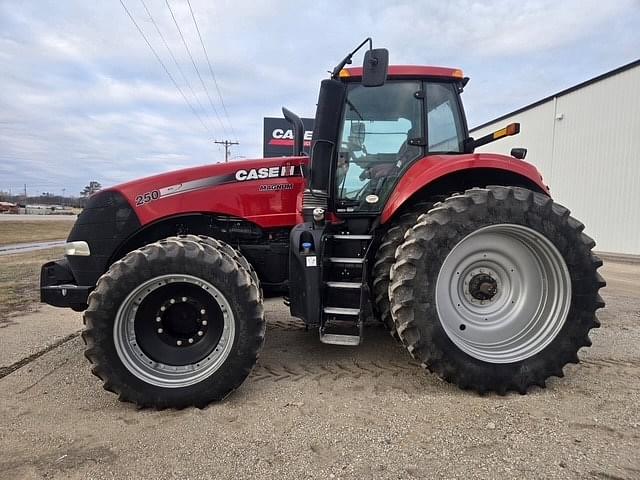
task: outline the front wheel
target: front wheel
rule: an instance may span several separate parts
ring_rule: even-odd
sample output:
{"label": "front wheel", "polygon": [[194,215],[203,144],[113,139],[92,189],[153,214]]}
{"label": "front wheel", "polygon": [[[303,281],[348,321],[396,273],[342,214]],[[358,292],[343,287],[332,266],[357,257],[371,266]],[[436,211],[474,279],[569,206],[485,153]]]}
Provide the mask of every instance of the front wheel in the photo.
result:
{"label": "front wheel", "polygon": [[590,346],[589,331],[599,325],[594,311],[604,305],[597,291],[605,284],[596,270],[603,263],[590,252],[595,242],[582,233],[583,225],[568,215],[569,211],[555,203],[547,196],[517,187],[489,187],[485,189],[474,189],[449,198],[420,218],[398,250],[391,276],[390,293],[393,317],[400,337],[414,357],[447,381],[481,392],[494,391],[501,393],[513,390],[525,393],[530,385],[543,386],[550,375],[562,376],[564,364],[578,362],[577,351],[584,346]]}
{"label": "front wheel", "polygon": [[85,313],[86,328],[83,334],[87,347],[85,354],[94,365],[92,372],[103,380],[105,389],[118,393],[121,400],[159,408],[203,407],[210,402],[222,399],[240,385],[251,371],[264,340],[265,327],[260,290],[250,272],[233,257],[215,245],[201,242],[188,237],[173,237],[135,250],[113,265],[99,280],[89,299],[89,306]]}

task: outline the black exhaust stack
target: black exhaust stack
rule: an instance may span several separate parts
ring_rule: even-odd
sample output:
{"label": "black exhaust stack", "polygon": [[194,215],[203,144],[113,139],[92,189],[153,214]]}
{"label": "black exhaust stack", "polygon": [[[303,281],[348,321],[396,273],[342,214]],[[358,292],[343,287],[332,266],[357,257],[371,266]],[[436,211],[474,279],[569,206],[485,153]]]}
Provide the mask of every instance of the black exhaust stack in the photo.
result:
{"label": "black exhaust stack", "polygon": [[293,151],[293,156],[299,156],[304,155],[304,150],[303,152],[304,144],[304,135],[305,131],[303,123],[301,119],[295,114],[286,108],[282,106],[282,112],[286,120],[292,125],[293,131],[294,140]]}
{"label": "black exhaust stack", "polygon": [[321,193],[328,194],[333,160],[337,153],[342,114],[347,88],[346,83],[331,79],[326,79],[321,82],[320,90],[318,99],[311,145],[311,153],[309,187],[313,193]]}

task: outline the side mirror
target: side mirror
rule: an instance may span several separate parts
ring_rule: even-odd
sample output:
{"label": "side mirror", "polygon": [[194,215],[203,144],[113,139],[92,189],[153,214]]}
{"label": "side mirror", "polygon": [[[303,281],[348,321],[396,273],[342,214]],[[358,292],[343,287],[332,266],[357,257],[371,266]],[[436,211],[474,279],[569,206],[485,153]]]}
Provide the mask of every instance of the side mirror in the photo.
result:
{"label": "side mirror", "polygon": [[389,53],[387,49],[370,49],[365,53],[363,65],[362,85],[366,87],[372,87],[381,86],[385,83],[387,76],[389,60]]}

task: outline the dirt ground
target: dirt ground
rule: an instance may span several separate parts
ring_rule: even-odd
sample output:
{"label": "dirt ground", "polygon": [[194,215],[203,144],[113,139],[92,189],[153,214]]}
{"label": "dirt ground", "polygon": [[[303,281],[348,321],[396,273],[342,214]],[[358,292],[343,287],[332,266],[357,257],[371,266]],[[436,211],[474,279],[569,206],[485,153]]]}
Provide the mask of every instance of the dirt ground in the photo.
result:
{"label": "dirt ground", "polygon": [[[592,333],[593,347],[580,352],[581,364],[566,367],[564,379],[552,378],[547,389],[533,389],[528,395],[480,396],[455,388],[422,371],[382,328],[368,328],[364,345],[357,348],[322,345],[313,331],[306,332],[289,314],[279,298],[266,302],[268,321],[267,341],[256,369],[242,387],[225,401],[202,410],[164,411],[138,410],[102,390],[82,354],[83,346],[75,331],[81,328],[81,314],[66,312],[64,320],[77,319],[68,336],[56,331],[56,341],[16,363],[0,372],[0,427],[0,478],[272,478],[285,479],[318,478],[388,479],[413,478],[564,478],[640,479],[640,265],[609,264],[602,270],[610,285],[603,292],[608,305],[600,314],[603,327]],[[0,328],[1,350],[12,348],[7,340],[23,334],[25,343],[33,340],[27,333],[53,310],[45,308]]]}
{"label": "dirt ground", "polygon": [[[58,247],[23,253],[14,253],[7,255],[0,255],[0,329],[15,313],[23,313],[37,310],[39,298],[39,283],[40,269],[43,263],[63,256],[63,249]],[[43,215],[0,215],[0,246],[54,240],[66,239],[77,217],[73,215],[65,216]]]}
{"label": "dirt ground", "polygon": [[0,256],[0,327],[17,313],[35,311],[42,305],[38,303],[40,298],[40,276],[41,266],[47,262],[64,256],[64,250],[60,248],[52,248],[33,252]]}

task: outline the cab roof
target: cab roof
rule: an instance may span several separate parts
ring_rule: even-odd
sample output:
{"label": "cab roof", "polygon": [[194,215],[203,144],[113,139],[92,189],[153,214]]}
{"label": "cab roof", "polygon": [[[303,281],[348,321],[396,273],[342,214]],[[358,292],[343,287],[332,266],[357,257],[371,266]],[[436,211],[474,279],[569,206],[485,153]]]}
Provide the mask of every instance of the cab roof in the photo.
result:
{"label": "cab roof", "polygon": [[[388,78],[411,78],[434,77],[442,77],[462,80],[463,76],[462,70],[458,69],[443,67],[426,66],[404,65],[390,65],[388,68]],[[354,79],[362,77],[362,67],[351,67],[342,69],[340,73],[340,78],[345,79],[354,78]]]}

